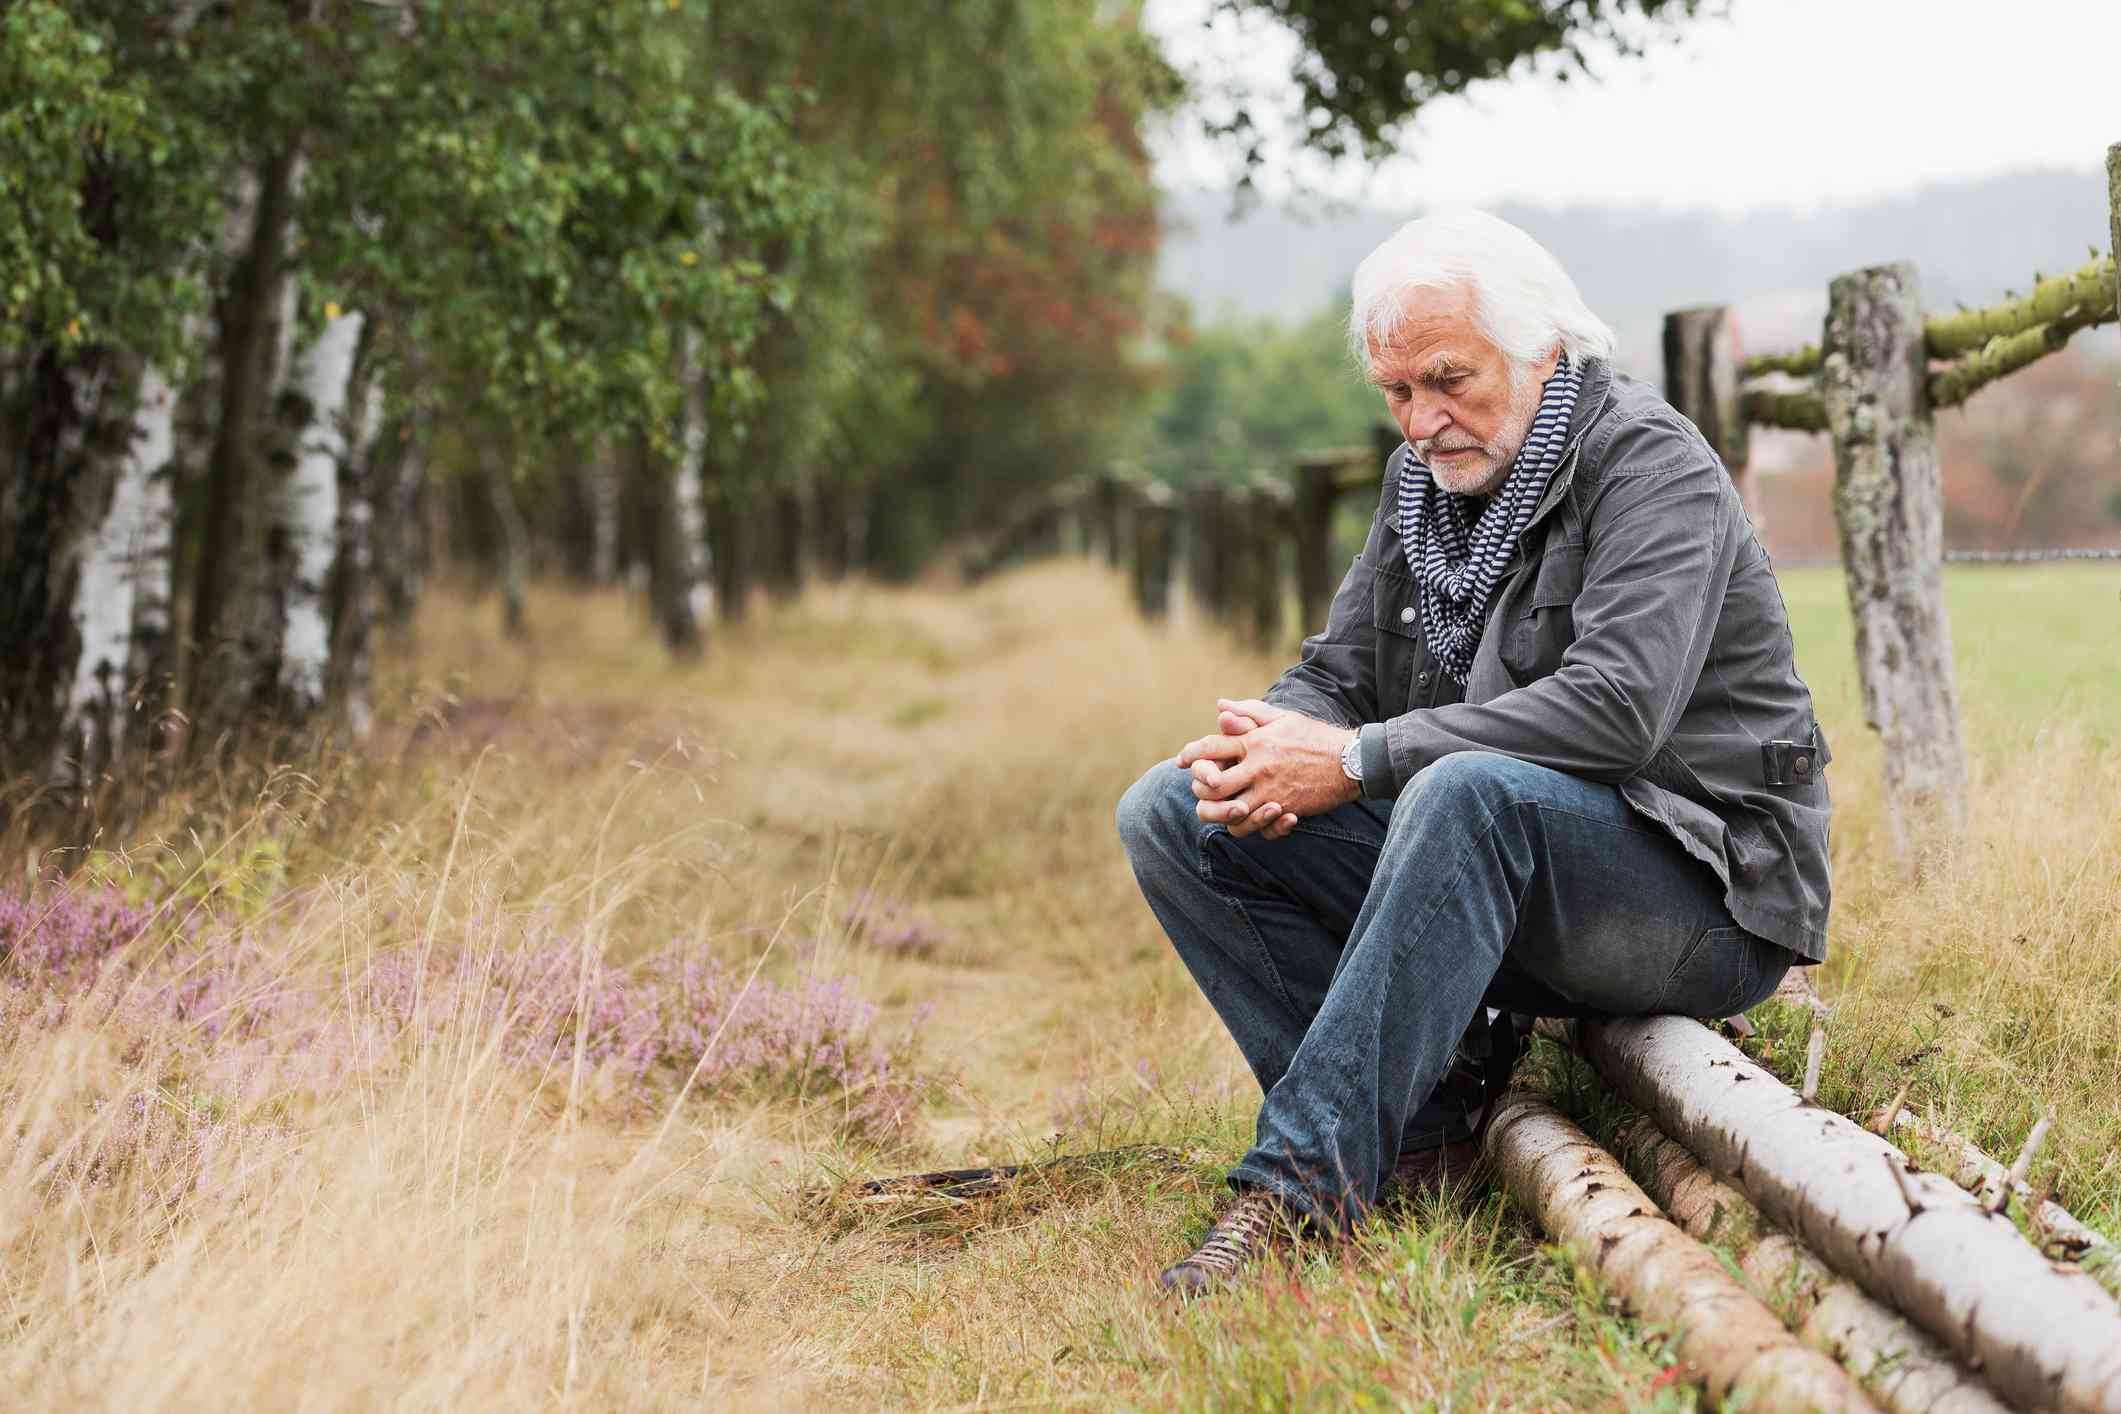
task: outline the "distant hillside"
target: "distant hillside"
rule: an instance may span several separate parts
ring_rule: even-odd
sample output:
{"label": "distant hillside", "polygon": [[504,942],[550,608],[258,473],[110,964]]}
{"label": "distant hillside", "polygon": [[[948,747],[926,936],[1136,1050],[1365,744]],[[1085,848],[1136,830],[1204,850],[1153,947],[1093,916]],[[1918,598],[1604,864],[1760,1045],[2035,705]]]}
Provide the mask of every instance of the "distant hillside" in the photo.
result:
{"label": "distant hillside", "polygon": [[[1575,276],[1587,299],[1622,334],[1622,361],[1639,370],[1655,370],[1658,323],[1665,311],[1698,302],[1739,304],[1749,346],[1761,348],[1816,339],[1828,278],[1859,266],[1904,258],[1918,264],[1929,307],[1988,302],[2027,285],[2033,274],[2073,269],[2086,259],[2089,246],[2107,246],[2108,210],[2103,173],[2087,170],[2029,172],[1924,190],[1866,205],[1801,213],[1777,209],[1738,216],[1601,207],[1547,208],[1507,205],[1495,209],[1549,246]],[[1298,318],[1342,297],[1356,262],[1410,213],[1358,209],[1307,220],[1286,210],[1261,209],[1233,222],[1226,194],[1185,192],[1166,200],[1169,229],[1159,265],[1163,287],[1188,299],[1202,318],[1224,313],[1280,319]]]}

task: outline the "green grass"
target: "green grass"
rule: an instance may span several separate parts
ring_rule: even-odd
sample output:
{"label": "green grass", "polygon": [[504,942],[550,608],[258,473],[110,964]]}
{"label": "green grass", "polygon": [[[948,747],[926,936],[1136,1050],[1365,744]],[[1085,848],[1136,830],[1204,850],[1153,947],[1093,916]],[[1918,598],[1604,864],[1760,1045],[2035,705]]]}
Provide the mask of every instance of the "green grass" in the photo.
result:
{"label": "green grass", "polygon": [[[1944,570],[1945,593],[1964,721],[1994,745],[2018,748],[2045,726],[2067,725],[2108,746],[2121,731],[2121,563],[2068,562],[2044,565],[1957,565]],[[1860,728],[1862,715],[1850,642],[1850,621],[1844,581],[1838,566],[1785,570],[1780,576],[1802,670],[1823,720]],[[1837,754],[1845,737],[1834,737]]]}

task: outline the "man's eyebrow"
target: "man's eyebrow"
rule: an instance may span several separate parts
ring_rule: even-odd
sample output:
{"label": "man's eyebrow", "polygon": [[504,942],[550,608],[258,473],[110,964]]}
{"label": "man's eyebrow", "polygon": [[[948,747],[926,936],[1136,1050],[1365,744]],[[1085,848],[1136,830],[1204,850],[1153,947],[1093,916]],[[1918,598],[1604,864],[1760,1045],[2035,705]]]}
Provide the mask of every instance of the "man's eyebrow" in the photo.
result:
{"label": "man's eyebrow", "polygon": [[1466,366],[1459,359],[1449,354],[1442,354],[1432,361],[1417,375],[1417,381],[1427,386],[1434,386],[1446,380],[1455,374],[1466,371]]}

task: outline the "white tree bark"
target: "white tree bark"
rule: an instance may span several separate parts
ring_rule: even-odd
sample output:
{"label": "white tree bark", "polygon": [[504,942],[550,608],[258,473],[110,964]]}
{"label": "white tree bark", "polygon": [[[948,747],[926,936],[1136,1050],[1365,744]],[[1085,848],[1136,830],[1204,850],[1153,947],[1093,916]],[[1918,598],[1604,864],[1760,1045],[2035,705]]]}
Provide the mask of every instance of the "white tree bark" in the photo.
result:
{"label": "white tree bark", "polygon": [[291,579],[282,597],[277,686],[287,710],[298,719],[315,711],[325,702],[330,664],[331,633],[325,593],[337,548],[340,468],[349,451],[346,430],[347,399],[365,316],[347,312],[332,320],[293,368],[291,383],[310,409],[308,425],[298,436],[294,469],[282,484],[274,511],[290,552]]}
{"label": "white tree bark", "polygon": [[707,438],[705,386],[699,373],[698,334],[687,334],[680,373],[685,389],[677,464],[668,475],[666,523],[658,530],[663,549],[658,558],[662,581],[658,589],[656,610],[668,648],[681,656],[700,652],[713,608],[704,496],[704,467]]}
{"label": "white tree bark", "polygon": [[1665,1016],[1578,1024],[1577,1045],[1611,1085],[1721,1176],[1738,1186],[1771,1222],[1802,1242],[1878,1299],[1896,1307],[1987,1377],[1991,1386],[2015,1403],[2103,1414],[2121,1414],[2121,1310],[2088,1274],[2057,1269],[2016,1231],[1943,1175],[1914,1170],[1898,1149],[1843,1116],[1809,1103],[1721,1038],[1689,1019]]}
{"label": "white tree bark", "polygon": [[370,639],[374,616],[374,555],[375,499],[379,492],[380,471],[376,454],[384,401],[383,381],[371,365],[361,379],[359,403],[350,420],[350,444],[339,464],[339,509],[333,577],[335,592],[329,605],[333,660],[329,663],[332,704],[355,741],[366,740],[372,727]]}
{"label": "white tree bark", "polygon": [[1869,1410],[1875,1407],[1838,1364],[1792,1338],[1775,1315],[1731,1277],[1715,1255],[1674,1226],[1611,1156],[1537,1094],[1514,1090],[1501,1101],[1485,1142],[1513,1197],[1636,1315],[1673,1331],[1687,1376],[1721,1403],[1771,1410]]}
{"label": "white tree bark", "polygon": [[[135,679],[170,671],[170,607],[176,545],[176,461],[178,457],[178,392],[152,366],[140,380],[140,409],[134,418],[134,451],[146,464],[146,481],[140,491],[140,521],[128,573],[132,583],[132,642],[129,646],[129,671]],[[143,683],[145,701],[155,705],[163,700],[164,683]]]}
{"label": "white tree bark", "polygon": [[172,459],[176,395],[158,371],[148,367],[141,376],[135,408],[118,455],[108,503],[100,519],[84,524],[72,616],[81,645],[67,699],[65,741],[86,774],[115,758],[122,747],[127,716],[127,691],[143,562],[142,547],[152,528],[162,536],[161,584],[148,587],[166,605],[170,496],[166,479],[158,475]]}
{"label": "white tree bark", "polygon": [[1696,1239],[1724,1243],[1755,1287],[1799,1308],[1797,1334],[1809,1344],[1839,1360],[1892,1414],[2007,1414],[2007,1409],[1933,1339],[1832,1271],[1798,1241],[1771,1230],[1744,1196],[1709,1172],[1688,1150],[1644,1119],[1622,1130],[1614,1147],[1637,1160],[1629,1166],[1646,1177],[1646,1187],[1675,1223]]}

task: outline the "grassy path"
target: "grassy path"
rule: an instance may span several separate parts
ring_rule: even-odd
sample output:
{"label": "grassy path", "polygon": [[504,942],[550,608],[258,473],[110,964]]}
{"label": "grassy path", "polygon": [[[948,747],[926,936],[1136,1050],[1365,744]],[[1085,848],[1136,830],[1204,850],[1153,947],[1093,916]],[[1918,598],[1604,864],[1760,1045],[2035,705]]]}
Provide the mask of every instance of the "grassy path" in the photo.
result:
{"label": "grassy path", "polygon": [[[405,708],[366,754],[255,810],[173,801],[165,839],[98,866],[145,892],[202,876],[257,956],[244,997],[307,996],[350,1040],[322,1075],[261,1074],[255,1060],[321,1025],[298,1005],[267,1011],[243,1070],[230,1032],[153,1020],[133,1034],[84,1020],[18,1034],[0,1076],[21,1110],[0,1217],[16,1336],[0,1345],[0,1371],[25,1398],[140,1407],[240,1404],[630,1407],[1140,1407],[1687,1408],[1692,1396],[1663,1377],[1660,1340],[1610,1312],[1498,1197],[1386,1227],[1235,1298],[1175,1313],[1150,1295],[1147,1278],[1205,1223],[1258,1100],[1240,1061],[1141,906],[1111,833],[1111,806],[1140,769],[1207,727],[1216,694],[1256,692],[1275,669],[1202,633],[1142,626],[1101,572],[1056,564],[967,590],[822,591],[720,641],[704,665],[667,667],[617,598],[539,595],[529,643],[496,648],[482,609],[442,596],[388,670]],[[2086,1221],[2121,1230],[2121,769],[2112,753],[2115,574],[1978,570],[1952,584],[1980,761],[1977,826],[1962,855],[1903,882],[1877,859],[1876,757],[1854,713],[1832,578],[1790,578],[1800,646],[1836,747],[1836,954],[1819,983],[1839,1008],[1823,1099],[1853,1112],[1915,1077],[1917,1101],[2006,1152],[2045,1103],[2058,1119],[2042,1168]],[[963,1164],[1139,1141],[1176,1145],[1196,1162],[1088,1174],[910,1232],[842,1209],[823,1222],[798,1194],[832,1175]],[[110,1182],[53,1192],[36,1165],[144,1083],[192,1146],[216,1122],[251,1136],[252,1169],[138,1162]],[[610,1023],[604,1050],[532,1052],[489,1012],[384,997],[404,958],[513,979],[556,956],[562,1037]],[[814,1008],[776,1032],[709,1006],[681,1066],[628,1080],[628,1008],[671,959],[719,963],[715,995]],[[903,1124],[850,1124],[866,1101],[910,1076],[921,1089]],[[819,1058],[788,1039],[829,1011],[854,1057]],[[240,835],[203,870],[179,823]],[[149,1368],[127,1353],[144,1330],[182,1355]],[[712,1061],[673,1104],[703,1041]]]}

